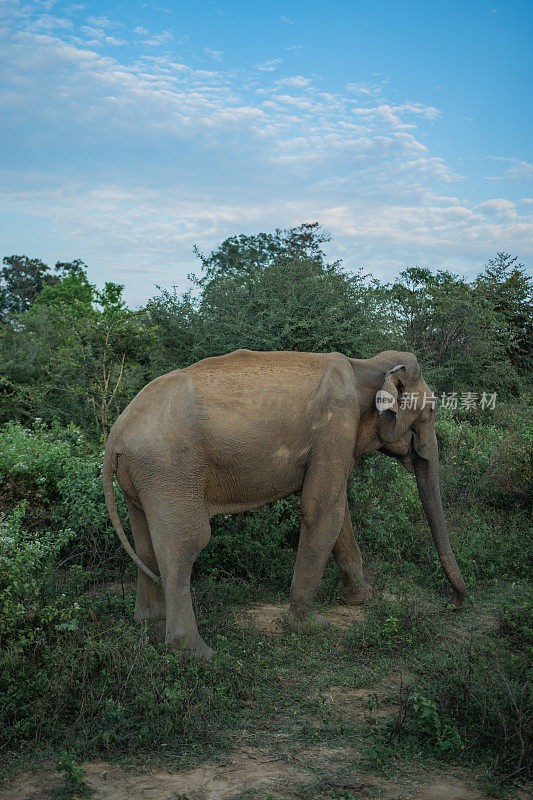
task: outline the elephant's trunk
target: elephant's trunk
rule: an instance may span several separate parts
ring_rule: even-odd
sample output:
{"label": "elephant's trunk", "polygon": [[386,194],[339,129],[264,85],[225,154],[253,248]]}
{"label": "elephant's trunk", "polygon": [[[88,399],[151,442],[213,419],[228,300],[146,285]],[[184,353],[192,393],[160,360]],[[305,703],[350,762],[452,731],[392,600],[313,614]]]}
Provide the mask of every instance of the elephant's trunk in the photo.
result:
{"label": "elephant's trunk", "polygon": [[438,454],[436,443],[428,459],[414,453],[414,470],[421,500],[430,528],[435,546],[445,573],[453,589],[453,596],[452,601],[456,608],[460,607],[467,592],[465,583],[458,566],[451,546],[441,501],[439,477]]}

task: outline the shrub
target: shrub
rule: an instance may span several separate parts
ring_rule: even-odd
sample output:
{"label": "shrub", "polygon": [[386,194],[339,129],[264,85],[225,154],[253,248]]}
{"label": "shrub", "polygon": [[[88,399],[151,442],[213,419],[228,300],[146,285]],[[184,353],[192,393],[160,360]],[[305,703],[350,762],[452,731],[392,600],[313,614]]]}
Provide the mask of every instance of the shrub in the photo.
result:
{"label": "shrub", "polygon": [[420,559],[420,554],[427,546],[427,539],[420,524],[424,520],[415,480],[398,462],[379,453],[372,453],[357,462],[348,486],[348,495],[356,539],[371,552],[380,555],[384,560],[398,564],[407,561],[418,563]]}
{"label": "shrub", "polygon": [[0,746],[11,749],[32,743],[63,747],[67,739],[75,742],[78,750],[129,752],[166,743],[178,748],[185,746],[186,739],[207,742],[219,738],[212,721],[214,713],[222,730],[239,703],[241,680],[222,651],[209,667],[186,653],[151,643],[147,630],[140,632],[131,624],[133,597],[75,595],[69,582],[56,587],[48,601],[34,604],[32,624],[35,635],[29,635],[29,625],[12,632],[2,640],[3,660],[0,682],[2,701],[0,709]]}
{"label": "shrub", "polygon": [[512,600],[512,605],[504,605],[498,634],[489,635],[480,628],[472,629],[466,637],[453,630],[434,638],[432,648],[422,648],[417,652],[416,671],[416,691],[404,693],[399,715],[391,730],[391,736],[405,740],[414,739],[418,745],[439,755],[489,762],[491,769],[505,779],[526,778],[531,775],[530,744],[531,711],[530,694],[531,653],[533,641],[530,623],[530,605],[526,598],[518,596]]}
{"label": "shrub", "polygon": [[357,652],[362,649],[369,650],[392,652],[398,652],[408,647],[409,651],[414,651],[420,647],[425,647],[436,635],[439,615],[435,612],[431,613],[421,607],[419,601],[401,602],[396,602],[383,599],[370,605],[361,625],[352,629],[347,638],[349,647]]}
{"label": "shrub", "polygon": [[212,519],[212,537],[208,546],[199,556],[196,568],[199,574],[220,575],[229,574],[236,577],[271,585],[287,585],[290,581],[294,565],[294,553],[299,533],[300,517],[298,497],[292,496],[244,514],[221,516]]}
{"label": "shrub", "polygon": [[[119,546],[108,516],[103,495],[101,476],[102,453],[89,444],[83,433],[73,425],[65,429],[55,425],[48,428],[38,420],[32,429],[25,428],[18,423],[8,423],[0,429],[0,494],[4,508],[14,507],[25,496],[30,502],[25,505],[24,525],[37,535],[44,524],[60,538],[60,531],[67,529],[73,532],[68,542],[62,541],[62,557],[79,562],[84,568],[103,569],[106,565],[116,572],[129,562]],[[127,522],[126,506],[121,492],[117,487],[116,498],[121,516]]]}
{"label": "shrub", "polygon": [[25,504],[21,504],[12,514],[3,517],[0,522],[0,640],[17,628],[22,627],[26,639],[33,641],[38,637],[40,630],[38,623],[39,616],[43,616],[51,620],[56,618],[58,610],[53,604],[48,604],[46,598],[47,583],[57,567],[57,558],[60,551],[73,537],[73,531],[69,529],[51,532],[41,532],[38,538],[28,533],[24,527]]}
{"label": "shrub", "polygon": [[445,499],[467,503],[483,501],[496,508],[517,509],[531,504],[533,481],[533,427],[531,423],[531,408],[525,397],[523,406],[500,404],[493,416],[487,419],[474,419],[455,418],[444,412],[437,419],[437,434],[441,448],[443,484]]}

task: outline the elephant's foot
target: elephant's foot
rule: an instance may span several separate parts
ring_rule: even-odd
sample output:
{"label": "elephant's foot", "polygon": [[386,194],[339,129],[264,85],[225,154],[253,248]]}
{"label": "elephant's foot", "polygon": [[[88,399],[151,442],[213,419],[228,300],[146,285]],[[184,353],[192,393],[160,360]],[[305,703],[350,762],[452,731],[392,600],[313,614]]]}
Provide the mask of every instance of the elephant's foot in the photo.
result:
{"label": "elephant's foot", "polygon": [[187,636],[181,636],[170,639],[167,633],[166,641],[169,646],[176,649],[187,648],[193,655],[209,660],[213,655],[213,650],[204,641],[199,634],[191,637]]}
{"label": "elephant's foot", "polygon": [[364,580],[357,584],[346,584],[341,580],[338,584],[337,589],[340,600],[345,603],[351,605],[356,605],[363,604],[372,598],[374,592],[370,584],[365,581]]}
{"label": "elephant's foot", "polygon": [[326,627],[328,623],[325,617],[319,614],[310,611],[303,613],[290,608],[285,624],[288,631],[296,633],[303,632],[308,632],[314,628],[321,628]]}
{"label": "elephant's foot", "polygon": [[194,642],[190,644],[185,643],[189,648],[193,654],[204,659],[209,660],[211,659],[214,653],[213,649],[208,646],[200,636],[197,636]]}
{"label": "elephant's foot", "polygon": [[466,595],[466,590],[463,592],[454,591],[450,603],[454,610],[459,610],[462,605]]}
{"label": "elephant's foot", "polygon": [[152,643],[165,642],[166,620],[164,617],[160,618],[155,618],[149,615],[144,616],[141,614],[136,612],[134,616],[134,621],[136,625],[140,626],[148,622],[149,630],[149,638]]}

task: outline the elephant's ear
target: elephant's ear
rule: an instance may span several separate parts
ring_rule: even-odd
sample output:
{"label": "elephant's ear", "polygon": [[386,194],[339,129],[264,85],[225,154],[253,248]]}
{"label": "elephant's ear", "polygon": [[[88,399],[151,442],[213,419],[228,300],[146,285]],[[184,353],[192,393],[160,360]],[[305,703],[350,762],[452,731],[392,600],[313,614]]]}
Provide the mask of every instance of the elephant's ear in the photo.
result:
{"label": "elephant's ear", "polygon": [[413,388],[414,383],[421,373],[417,361],[416,364],[399,364],[386,372],[384,378],[382,386],[376,394],[375,400],[378,411],[378,434],[383,442],[393,441],[396,437],[397,432],[402,430],[401,424],[403,413],[401,406],[401,394]]}

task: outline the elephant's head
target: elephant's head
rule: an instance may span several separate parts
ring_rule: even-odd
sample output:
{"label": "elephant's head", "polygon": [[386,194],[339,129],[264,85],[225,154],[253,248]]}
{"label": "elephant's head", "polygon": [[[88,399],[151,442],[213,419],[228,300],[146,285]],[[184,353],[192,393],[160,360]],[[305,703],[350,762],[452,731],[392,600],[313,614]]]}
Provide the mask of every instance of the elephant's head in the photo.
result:
{"label": "elephant's head", "polygon": [[[364,362],[360,360],[352,360],[356,379],[363,386],[364,412],[361,420],[360,453],[377,449],[399,460],[410,472],[414,472],[421,500],[444,571],[453,588],[453,604],[459,608],[466,594],[466,587],[451,547],[440,496],[438,449],[435,428],[436,401],[422,375],[416,357],[409,353],[388,351]],[[365,362],[367,366],[359,368]]]}

